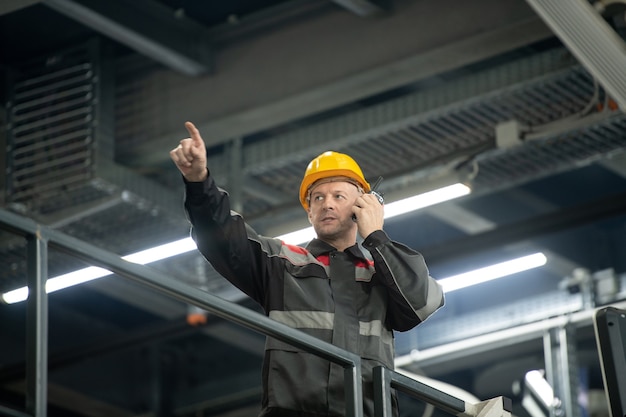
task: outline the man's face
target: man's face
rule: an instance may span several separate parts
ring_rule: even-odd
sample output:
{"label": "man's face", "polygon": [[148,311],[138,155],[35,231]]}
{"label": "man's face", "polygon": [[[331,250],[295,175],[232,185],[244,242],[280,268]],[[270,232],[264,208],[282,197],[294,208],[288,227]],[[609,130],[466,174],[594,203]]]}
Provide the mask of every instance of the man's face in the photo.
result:
{"label": "man's face", "polygon": [[308,216],[311,223],[319,238],[323,240],[332,240],[345,237],[347,233],[353,232],[356,227],[355,223],[352,219],[352,209],[359,194],[357,187],[351,183],[343,181],[337,181],[335,182],[324,182],[318,185],[314,185],[311,191]]}

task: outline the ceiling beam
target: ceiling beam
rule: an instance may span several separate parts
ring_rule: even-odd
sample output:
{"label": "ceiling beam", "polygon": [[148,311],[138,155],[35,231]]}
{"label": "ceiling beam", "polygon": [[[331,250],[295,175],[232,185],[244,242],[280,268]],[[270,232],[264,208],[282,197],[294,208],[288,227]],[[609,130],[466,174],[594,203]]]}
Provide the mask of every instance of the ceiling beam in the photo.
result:
{"label": "ceiling beam", "polygon": [[[169,156],[160,150],[172,148],[172,139],[184,134],[182,123],[190,118],[205,136],[208,148],[235,138],[245,136],[366,98],[484,60],[555,36],[524,2],[481,0],[480,6],[473,3],[455,3],[455,15],[474,16],[455,23],[449,21],[451,2],[433,1],[400,3],[389,16],[371,21],[349,18],[343,13],[327,13],[281,30],[224,46],[220,49],[218,73],[194,83],[188,80],[172,79],[173,74],[155,73],[141,80],[148,90],[152,81],[164,86],[175,85],[177,89],[167,92],[157,89],[181,105],[167,107],[167,114],[159,115],[162,110],[154,105],[160,98],[147,93],[128,102],[129,106],[144,108],[168,124],[153,132],[154,126],[133,124],[133,129],[140,129],[152,139],[125,147],[118,160],[125,165],[146,166],[164,162]],[[342,37],[330,36],[338,26],[342,27]],[[427,12],[437,17],[434,22],[424,18]],[[206,91],[211,91],[211,97],[220,99],[207,99]],[[445,32],[440,30],[443,21],[447,24]],[[483,8],[490,12],[481,14],[476,11]]]}
{"label": "ceiling beam", "polygon": [[269,203],[276,206],[280,205],[293,203],[292,199],[285,196],[285,194],[263,183],[250,175],[246,175],[244,180],[242,182],[245,188],[246,193],[257,198],[260,198]]}
{"label": "ceiling beam", "polygon": [[453,202],[446,204],[437,205],[435,208],[430,208],[426,209],[430,215],[468,234],[473,235],[495,229],[498,226],[493,222],[466,209]]}
{"label": "ceiling beam", "polygon": [[185,75],[196,76],[209,72],[211,65],[211,52],[206,29],[194,21],[184,17],[176,17],[173,11],[158,3],[150,0],[139,0],[130,2],[121,0],[43,0],[43,4],[70,18],[151,58]]}

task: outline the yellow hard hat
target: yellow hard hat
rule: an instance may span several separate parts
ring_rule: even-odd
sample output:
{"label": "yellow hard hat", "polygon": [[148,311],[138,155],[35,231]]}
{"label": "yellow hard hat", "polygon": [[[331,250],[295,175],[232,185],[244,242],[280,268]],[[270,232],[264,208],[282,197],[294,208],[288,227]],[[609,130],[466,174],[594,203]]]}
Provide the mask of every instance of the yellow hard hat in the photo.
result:
{"label": "yellow hard hat", "polygon": [[309,210],[309,203],[307,199],[308,192],[311,186],[317,181],[324,178],[337,177],[346,177],[354,181],[360,185],[366,193],[370,191],[370,186],[364,177],[361,169],[354,159],[347,155],[342,153],[331,151],[326,151],[315,158],[308,164],[300,188],[300,201],[305,210]]}

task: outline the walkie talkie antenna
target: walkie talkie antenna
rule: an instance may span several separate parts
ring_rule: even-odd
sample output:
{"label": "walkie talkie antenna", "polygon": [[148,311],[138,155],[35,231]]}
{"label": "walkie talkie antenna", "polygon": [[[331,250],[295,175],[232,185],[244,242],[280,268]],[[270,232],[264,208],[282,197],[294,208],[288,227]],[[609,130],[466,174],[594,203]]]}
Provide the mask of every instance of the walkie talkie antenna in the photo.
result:
{"label": "walkie talkie antenna", "polygon": [[[383,179],[383,178],[384,177],[380,176],[378,178],[370,189],[369,194],[373,194],[378,200],[380,204],[384,204],[384,200],[382,194],[378,193],[376,190],[378,186],[379,186]],[[357,221],[357,218],[355,214],[354,215],[353,213],[352,218],[353,221]]]}
{"label": "walkie talkie antenna", "polygon": [[383,178],[382,176],[379,176],[375,183],[371,187],[371,191],[376,191],[381,182],[382,182]]}

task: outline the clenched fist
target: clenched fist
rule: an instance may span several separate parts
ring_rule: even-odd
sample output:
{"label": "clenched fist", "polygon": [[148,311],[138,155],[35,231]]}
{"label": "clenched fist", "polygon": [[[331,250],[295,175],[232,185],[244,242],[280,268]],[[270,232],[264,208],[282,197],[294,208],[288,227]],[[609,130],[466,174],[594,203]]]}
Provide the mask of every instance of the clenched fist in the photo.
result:
{"label": "clenched fist", "polygon": [[207,161],[205,144],[198,130],[192,122],[186,122],[185,126],[190,136],[189,138],[183,139],[177,147],[170,151],[170,156],[173,161],[187,181],[192,182],[199,182],[204,181],[207,177]]}

